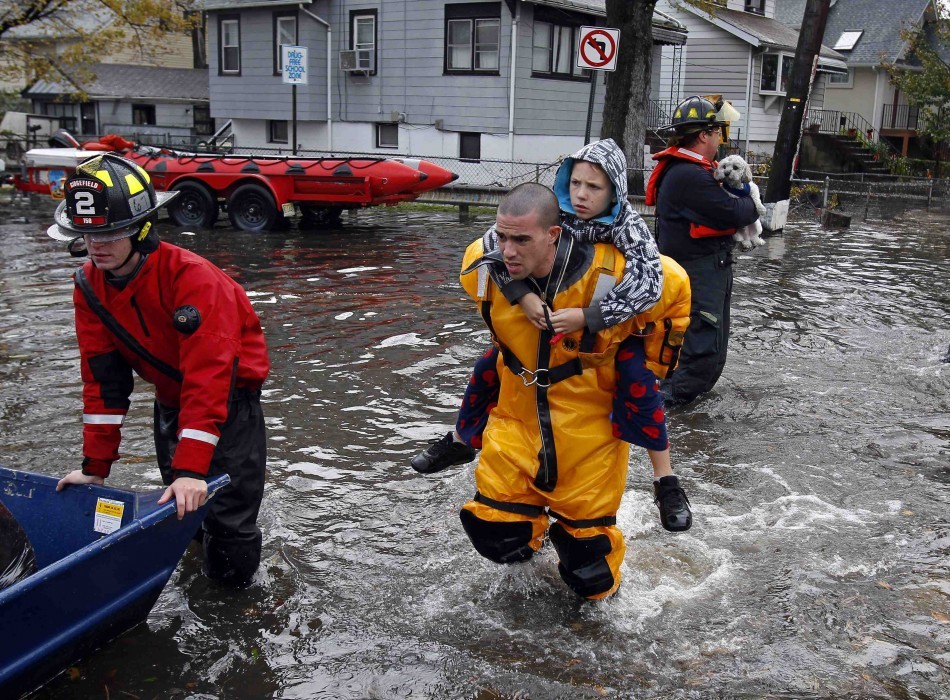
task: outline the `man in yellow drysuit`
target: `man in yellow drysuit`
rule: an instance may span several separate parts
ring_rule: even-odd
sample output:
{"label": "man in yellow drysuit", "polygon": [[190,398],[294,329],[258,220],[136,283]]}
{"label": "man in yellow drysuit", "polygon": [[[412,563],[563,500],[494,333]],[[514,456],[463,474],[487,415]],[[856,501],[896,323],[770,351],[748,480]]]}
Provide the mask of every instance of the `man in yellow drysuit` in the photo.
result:
{"label": "man in yellow drysuit", "polygon": [[511,190],[499,205],[496,222],[498,248],[485,256],[481,238],[467,248],[460,282],[476,302],[500,350],[497,368],[502,378],[498,404],[492,410],[484,432],[481,459],[475,471],[477,494],[461,508],[461,523],[478,553],[499,564],[526,561],[540,548],[551,518],[549,537],[559,556],[559,573],[567,585],[580,596],[593,600],[610,596],[618,587],[626,543],[615,522],[627,476],[628,444],[614,436],[610,418],[617,378],[615,359],[620,343],[655,317],[663,318],[663,299],[652,311],[596,333],[584,329],[559,337],[550,330],[539,330],[516,304],[509,304],[490,277],[489,266],[503,264],[512,278],[526,281],[550,309],[587,307],[622,277],[625,260],[611,244],[586,244],[560,232],[558,200],[550,189],[530,182]]}

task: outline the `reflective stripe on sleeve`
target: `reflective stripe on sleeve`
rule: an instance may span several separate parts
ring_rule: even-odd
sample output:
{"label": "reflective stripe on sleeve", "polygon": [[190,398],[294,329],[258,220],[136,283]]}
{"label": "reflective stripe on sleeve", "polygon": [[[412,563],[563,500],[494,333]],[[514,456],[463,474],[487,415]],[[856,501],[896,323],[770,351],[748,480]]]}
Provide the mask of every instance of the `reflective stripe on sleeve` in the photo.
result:
{"label": "reflective stripe on sleeve", "polygon": [[83,423],[88,424],[111,425],[123,425],[125,415],[103,414],[83,414]]}
{"label": "reflective stripe on sleeve", "polygon": [[183,439],[188,438],[200,441],[216,446],[219,440],[219,437],[207,432],[193,429],[183,429],[180,434],[180,438]]}

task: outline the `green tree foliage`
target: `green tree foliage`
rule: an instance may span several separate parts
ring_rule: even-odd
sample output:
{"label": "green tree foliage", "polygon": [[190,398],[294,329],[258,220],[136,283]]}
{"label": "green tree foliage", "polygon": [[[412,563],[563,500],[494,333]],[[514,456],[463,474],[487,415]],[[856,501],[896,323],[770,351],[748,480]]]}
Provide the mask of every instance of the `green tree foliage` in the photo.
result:
{"label": "green tree foliage", "polygon": [[950,55],[950,27],[945,10],[938,10],[939,15],[917,31],[905,31],[903,37],[910,45],[911,64],[918,63],[921,70],[906,67],[907,63],[887,68],[892,81],[906,96],[909,103],[920,108],[918,132],[933,142],[935,158],[939,163],[941,147],[950,142],[950,66],[940,55]]}
{"label": "green tree foliage", "polygon": [[108,61],[113,56],[131,51],[143,63],[150,63],[170,34],[189,33],[200,21],[200,13],[192,10],[193,0],[0,0],[0,41],[3,59],[0,63],[0,79],[15,82],[30,82],[40,79],[63,81],[72,84],[81,96],[81,85],[92,76],[90,69],[94,64]]}

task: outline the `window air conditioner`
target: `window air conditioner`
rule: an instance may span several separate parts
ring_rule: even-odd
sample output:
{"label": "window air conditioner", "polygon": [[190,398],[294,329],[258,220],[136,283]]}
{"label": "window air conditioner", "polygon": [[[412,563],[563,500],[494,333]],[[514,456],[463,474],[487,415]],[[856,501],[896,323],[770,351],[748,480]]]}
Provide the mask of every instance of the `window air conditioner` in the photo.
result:
{"label": "window air conditioner", "polygon": [[357,72],[368,73],[373,70],[374,49],[360,49],[358,50],[341,50],[339,56],[341,70],[347,72]]}

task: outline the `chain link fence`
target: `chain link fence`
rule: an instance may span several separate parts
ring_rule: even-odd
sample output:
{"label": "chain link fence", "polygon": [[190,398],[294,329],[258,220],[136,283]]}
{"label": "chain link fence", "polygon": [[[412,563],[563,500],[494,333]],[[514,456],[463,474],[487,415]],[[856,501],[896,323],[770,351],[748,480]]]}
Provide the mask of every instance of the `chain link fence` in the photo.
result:
{"label": "chain link fence", "polygon": [[[870,219],[892,219],[911,209],[950,209],[950,179],[903,177],[865,173],[828,173],[816,171],[802,171],[791,183],[789,219],[820,217],[822,211],[833,210],[855,218]],[[298,149],[295,155],[289,148],[260,147],[256,148],[241,148],[241,156],[250,157],[319,158],[323,157],[420,158],[430,161],[458,175],[458,179],[443,189],[457,190],[460,202],[467,190],[491,191],[500,194],[523,182],[535,182],[553,187],[555,174],[563,159],[550,162],[530,162],[487,159],[469,159],[374,152],[330,152],[313,149]],[[764,194],[770,158],[764,154],[750,154],[760,189]],[[648,168],[628,168],[628,179],[631,185],[638,179],[645,184],[650,172]],[[630,201],[643,216],[653,217],[653,208],[646,206],[642,196],[632,195]],[[149,144],[159,147],[193,151],[184,144],[165,143]]]}
{"label": "chain link fence", "polygon": [[[868,220],[892,220],[911,210],[925,210],[950,211],[950,179],[902,178],[860,177],[837,173],[829,173],[821,177],[792,178],[789,212],[789,220],[820,218],[822,211],[832,211],[854,218]],[[768,178],[756,177],[760,190],[764,191]]]}

